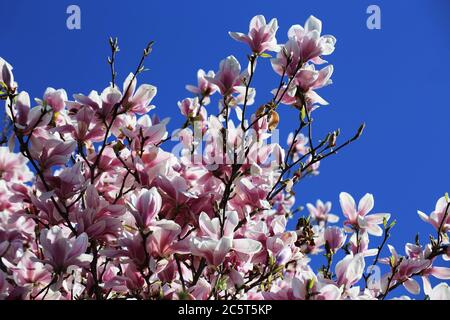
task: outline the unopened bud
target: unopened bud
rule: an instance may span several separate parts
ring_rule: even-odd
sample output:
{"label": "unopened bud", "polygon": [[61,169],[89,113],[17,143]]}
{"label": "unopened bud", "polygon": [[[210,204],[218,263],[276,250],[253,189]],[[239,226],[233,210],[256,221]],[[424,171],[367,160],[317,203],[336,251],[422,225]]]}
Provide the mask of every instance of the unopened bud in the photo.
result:
{"label": "unopened bud", "polygon": [[356,134],[353,139],[354,140],[358,139],[362,134],[365,128],[365,123],[362,123],[358,129],[357,133]]}
{"label": "unopened bud", "polygon": [[329,137],[328,141],[329,147],[334,147],[336,144],[337,137],[337,133],[335,132],[333,132]]}

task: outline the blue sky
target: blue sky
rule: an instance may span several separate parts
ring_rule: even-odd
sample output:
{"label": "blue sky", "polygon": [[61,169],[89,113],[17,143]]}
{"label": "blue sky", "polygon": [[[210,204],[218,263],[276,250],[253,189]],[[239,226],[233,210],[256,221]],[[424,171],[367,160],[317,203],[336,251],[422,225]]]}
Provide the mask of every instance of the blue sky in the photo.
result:
{"label": "blue sky", "polygon": [[[2,22],[0,55],[13,64],[16,78],[21,88],[40,98],[47,86],[66,89],[70,95],[81,92],[87,94],[91,89],[102,90],[111,79],[106,61],[109,51],[107,40],[110,35],[119,37],[120,49],[117,62],[119,84],[135,67],[143,48],[149,40],[156,40],[154,50],[146,65],[150,69],[140,80],[158,86],[158,95],[154,100],[160,117],[171,116],[170,130],[184,122],[175,103],[189,95],[183,86],[195,82],[197,68],[217,70],[220,60],[231,54],[244,62],[247,48],[229,37],[227,31],[247,32],[249,19],[257,14],[278,18],[280,27],[277,38],[284,43],[289,25],[302,24],[311,13],[322,20],[324,33],[334,35],[338,40],[335,53],[327,58],[335,67],[334,84],[318,92],[331,104],[318,110],[315,116],[317,135],[339,127],[344,135],[351,135],[361,122],[366,121],[366,130],[361,140],[322,164],[320,176],[305,180],[297,189],[299,205],[319,199],[333,201],[334,213],[340,214],[337,195],[344,190],[358,198],[368,191],[375,195],[375,212],[391,212],[398,222],[390,242],[397,245],[402,254],[405,240],[412,241],[418,231],[424,240],[434,231],[417,217],[417,208],[428,213],[434,208],[436,200],[449,190],[450,169],[448,163],[450,81],[448,75],[450,71],[450,2],[444,0],[424,1],[336,1],[328,0],[306,1],[243,1],[229,0],[225,3],[208,1],[128,1],[124,2],[98,1],[1,1],[0,18]],[[257,89],[257,104],[267,101],[277,80],[267,61],[260,61],[254,82]],[[81,30],[67,30],[66,25],[66,7],[75,3],[81,7]],[[381,30],[369,30],[366,26],[366,9],[372,3],[381,7]],[[283,105],[281,132],[284,141],[295,120],[290,109]]]}

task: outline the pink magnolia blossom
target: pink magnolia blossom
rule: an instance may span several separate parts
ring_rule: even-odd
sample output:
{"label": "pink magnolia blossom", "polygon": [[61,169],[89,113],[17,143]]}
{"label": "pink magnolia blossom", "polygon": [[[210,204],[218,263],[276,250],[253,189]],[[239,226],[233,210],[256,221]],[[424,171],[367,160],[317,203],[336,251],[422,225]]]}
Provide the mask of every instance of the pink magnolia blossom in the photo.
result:
{"label": "pink magnolia blossom", "polygon": [[51,119],[51,115],[49,113],[45,113],[44,109],[40,106],[38,106],[31,108],[30,98],[28,92],[22,91],[17,96],[15,104],[13,108],[13,114],[11,114],[9,109],[6,110],[11,119],[15,118],[16,125],[21,131],[25,133],[29,132],[32,128],[44,126],[48,124]]}
{"label": "pink magnolia blossom", "polygon": [[365,266],[364,256],[361,254],[352,255],[354,254],[347,254],[345,258],[338,262],[335,269],[337,279],[336,280],[339,285],[344,285],[347,289],[353,285],[357,282],[362,278]]}
{"label": "pink magnolia blossom", "polygon": [[372,214],[368,214],[373,208],[374,204],[374,200],[372,194],[367,194],[360,200],[357,208],[354,200],[352,196],[345,192],[340,193],[340,202],[342,210],[347,219],[345,222],[345,224],[356,227],[366,230],[369,234],[377,236],[382,236],[382,230],[378,225],[383,223],[383,219],[389,220],[391,214],[384,213]]}
{"label": "pink magnolia blossom", "polygon": [[324,236],[325,241],[328,245],[331,250],[334,251],[341,248],[344,244],[346,239],[346,236],[341,228],[337,227],[329,227],[325,229]]}
{"label": "pink magnolia blossom", "polygon": [[450,209],[447,201],[445,197],[441,197],[436,203],[435,210],[428,216],[424,213],[422,211],[418,211],[419,217],[424,221],[431,224],[436,230],[439,230],[444,233],[448,232],[450,229]]}
{"label": "pink magnolia blossom", "polygon": [[206,73],[205,74],[205,70],[199,69],[197,73],[197,76],[198,82],[197,86],[191,85],[187,85],[186,88],[189,91],[201,97],[207,98],[208,97],[214,94],[217,90],[218,89],[216,85],[215,85],[207,79],[210,78],[210,79],[215,77],[215,73],[211,70]]}
{"label": "pink magnolia blossom", "polygon": [[157,215],[161,209],[162,203],[162,199],[155,186],[149,190],[147,189],[143,189],[138,193],[131,196],[130,206],[130,210],[136,220],[136,224],[139,228],[143,229],[147,228],[153,224]]}
{"label": "pink magnolia blossom", "polygon": [[35,255],[27,250],[16,265],[11,264],[9,261],[5,263],[12,272],[13,279],[18,285],[28,289],[31,295],[36,295],[38,292],[52,281],[52,276],[50,270],[45,265],[38,261]]}
{"label": "pink magnolia blossom", "polygon": [[44,94],[44,99],[45,103],[51,107],[54,112],[58,112],[62,111],[65,107],[65,104],[68,99],[66,92],[64,89],[60,89],[56,90],[54,88],[48,87],[50,88],[47,88]]}
{"label": "pink magnolia blossom", "polygon": [[332,206],[331,202],[325,202],[325,203],[320,200],[318,200],[317,199],[315,207],[313,204],[309,203],[306,205],[308,210],[311,215],[311,217],[319,222],[332,223],[336,223],[339,221],[339,217],[337,215],[330,213],[331,207]]}
{"label": "pink magnolia blossom", "polygon": [[177,248],[183,249],[179,252],[184,252],[187,248],[188,245],[183,246],[180,242],[177,247],[176,240],[181,231],[181,227],[176,223],[170,220],[163,220],[158,221],[152,229],[152,232],[148,239],[147,245],[150,252],[159,256],[166,256],[178,251]]}
{"label": "pink magnolia blossom", "polygon": [[236,32],[229,32],[230,36],[234,39],[248,44],[252,52],[259,54],[263,53],[266,51],[278,51],[279,49],[275,36],[278,29],[278,24],[277,19],[273,19],[267,24],[265,17],[261,15],[256,15],[250,22],[249,31],[248,36],[242,33]]}
{"label": "pink magnolia blossom", "polygon": [[43,263],[51,265],[55,272],[64,272],[70,267],[87,267],[92,260],[92,256],[85,253],[88,246],[88,237],[84,232],[76,238],[68,239],[65,234],[65,230],[57,226],[55,226],[50,229],[43,230],[41,234],[40,239],[43,249],[44,259],[41,259]]}
{"label": "pink magnolia blossom", "polygon": [[13,90],[17,87],[17,83],[14,82],[14,77],[12,71],[12,66],[2,58],[0,56],[0,83],[3,83],[7,89],[12,90]]}
{"label": "pink magnolia blossom", "polygon": [[432,261],[426,258],[428,249],[422,251],[422,248],[414,248],[414,251],[411,251],[412,244],[408,244],[406,250],[407,256],[403,257],[399,255],[394,247],[388,244],[388,247],[392,257],[381,259],[382,263],[388,264],[396,266],[397,272],[392,277],[394,283],[399,282],[412,294],[420,294],[420,285],[416,280],[411,277],[414,275],[422,275],[424,283],[429,283],[428,276],[432,275],[439,279],[450,279],[450,268],[432,266]]}
{"label": "pink magnolia blossom", "polygon": [[95,112],[91,107],[87,106],[82,106],[77,112],[72,121],[64,125],[57,128],[57,131],[63,133],[70,133],[77,142],[82,143],[90,140],[94,142],[102,141],[104,134],[104,130],[103,126],[100,122],[96,122],[94,116]]}
{"label": "pink magnolia blossom", "polygon": [[44,170],[48,170],[55,166],[60,166],[65,165],[70,158],[71,154],[76,148],[76,143],[73,141],[63,141],[57,138],[56,134],[50,134],[46,131],[42,129],[34,129],[35,133],[31,139],[30,153],[34,159],[36,159]]}
{"label": "pink magnolia blossom", "polygon": [[196,115],[199,110],[200,107],[198,97],[194,98],[187,98],[179,102],[178,101],[178,105],[182,114],[187,117],[192,117]]}
{"label": "pink magnolia blossom", "polygon": [[127,78],[124,83],[123,89],[124,97],[124,107],[127,111],[131,111],[140,114],[145,114],[155,107],[150,104],[152,100],[155,96],[157,92],[157,88],[151,85],[146,84],[139,86],[135,93],[136,83],[136,79],[131,73]]}
{"label": "pink magnolia blossom", "polygon": [[450,300],[450,288],[448,284],[446,283],[441,283],[432,288],[430,287],[432,286],[428,286],[425,291],[430,300]]}
{"label": "pink magnolia blossom", "polygon": [[319,283],[316,277],[308,278],[308,275],[304,275],[300,277],[295,277],[292,281],[292,293],[296,299],[305,300],[310,294],[313,300],[338,300],[341,298],[342,292],[340,288],[333,284]]}
{"label": "pink magnolia blossom", "polygon": [[191,240],[191,250],[204,257],[210,265],[219,265],[223,260],[230,250],[233,250],[242,253],[252,255],[261,250],[261,244],[256,240],[242,238],[234,239],[234,229],[238,223],[238,217],[236,212],[230,211],[225,217],[225,224],[223,228],[223,236],[221,236],[221,229],[219,219],[217,218],[210,219],[206,214],[202,212],[199,219],[199,224],[202,237],[193,237]]}
{"label": "pink magnolia blossom", "polygon": [[106,240],[104,239],[114,238],[118,236],[122,228],[121,220],[117,219],[123,214],[123,206],[110,204],[101,198],[93,185],[89,185],[85,192],[84,203],[85,203],[84,207],[77,208],[75,215],[75,221],[78,223],[76,227],[79,233],[83,233],[87,234],[89,238],[100,240]]}
{"label": "pink magnolia blossom", "polygon": [[0,147],[0,178],[5,181],[9,182],[20,181],[25,182],[30,181],[33,176],[27,165],[28,160],[24,156],[20,154],[13,153],[9,151],[8,147]]}
{"label": "pink magnolia blossom", "polygon": [[233,56],[229,56],[220,62],[219,70],[214,77],[206,76],[205,78],[212,83],[216,85],[219,89],[220,93],[224,96],[228,95],[234,92],[236,87],[242,84],[240,72],[241,72],[241,68],[240,64],[237,59]]}
{"label": "pink magnolia blossom", "polygon": [[305,23],[304,27],[297,25],[293,25],[288,32],[288,37],[293,39],[297,42],[299,49],[299,55],[300,61],[306,62],[310,60],[316,63],[320,63],[323,61],[318,57],[333,53],[335,47],[336,39],[330,35],[325,35],[321,36],[322,28],[322,22],[314,16],[310,16]]}

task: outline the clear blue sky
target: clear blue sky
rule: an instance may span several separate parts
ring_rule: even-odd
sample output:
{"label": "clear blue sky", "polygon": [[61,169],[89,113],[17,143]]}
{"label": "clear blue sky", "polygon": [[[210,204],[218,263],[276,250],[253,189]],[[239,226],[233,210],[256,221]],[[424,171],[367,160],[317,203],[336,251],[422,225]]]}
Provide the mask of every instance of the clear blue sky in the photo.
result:
{"label": "clear blue sky", "polygon": [[[450,2],[445,0],[399,1],[335,1],[331,0],[303,1],[195,1],[9,1],[1,0],[0,18],[2,22],[0,55],[12,64],[22,90],[28,90],[32,96],[41,97],[46,87],[64,88],[71,94],[81,92],[87,94],[92,88],[100,91],[109,84],[110,76],[106,58],[109,53],[107,40],[110,35],[118,37],[121,49],[117,62],[119,82],[134,68],[145,44],[150,40],[156,40],[154,51],[146,65],[150,69],[140,80],[158,86],[158,94],[154,101],[159,115],[172,117],[169,128],[174,129],[183,122],[175,103],[188,95],[184,84],[195,83],[197,69],[217,69],[220,60],[232,53],[244,62],[247,47],[229,38],[227,31],[247,32],[249,19],[257,14],[278,18],[280,27],[277,38],[284,43],[289,25],[304,22],[311,13],[323,21],[324,33],[335,35],[338,41],[335,53],[327,59],[335,65],[334,84],[319,92],[331,105],[318,110],[315,116],[317,133],[325,133],[327,129],[341,128],[344,136],[353,132],[363,120],[368,125],[362,139],[336,156],[322,163],[320,176],[305,181],[298,189],[298,203],[303,204],[319,198],[333,201],[334,212],[339,214],[338,193],[345,190],[358,198],[368,191],[375,196],[375,211],[392,213],[399,223],[390,242],[396,245],[402,254],[404,240],[412,242],[416,233],[420,232],[424,241],[433,230],[418,218],[416,209],[430,213],[437,199],[450,189],[449,147],[450,91]],[[257,89],[257,103],[265,102],[270,96],[269,90],[275,87],[276,77],[266,61],[258,65],[255,81]],[[81,30],[71,31],[66,28],[66,7],[74,3],[81,7]],[[366,9],[372,3],[381,7],[382,30],[368,30],[366,26]],[[296,117],[289,118],[289,108],[284,106],[282,114],[282,136],[284,140]]]}

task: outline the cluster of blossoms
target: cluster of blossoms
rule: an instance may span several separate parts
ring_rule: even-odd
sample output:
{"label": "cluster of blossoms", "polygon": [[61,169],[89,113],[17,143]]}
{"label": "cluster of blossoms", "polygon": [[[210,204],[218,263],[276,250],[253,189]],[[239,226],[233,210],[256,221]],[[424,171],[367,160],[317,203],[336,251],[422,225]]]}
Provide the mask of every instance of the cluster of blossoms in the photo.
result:
{"label": "cluster of blossoms", "polygon": [[[336,38],[321,34],[321,21],[311,16],[304,26],[294,25],[289,29],[287,43],[279,44],[276,39],[277,19],[267,22],[262,15],[251,19],[249,34],[230,32],[231,37],[249,45],[248,66],[243,69],[234,55],[221,60],[218,72],[198,70],[198,84],[186,86],[193,95],[177,103],[185,123],[170,136],[166,129],[169,119],[161,119],[151,112],[156,87],[144,84],[137,87],[137,79],[144,69],[143,63],[152,50],[152,42],[147,46],[135,72],[126,77],[122,89],[117,85],[114,63],[118,49],[117,39],[110,39],[112,82],[101,93],[75,94],[70,101],[65,90],[49,88],[33,105],[27,92],[18,90],[10,64],[0,58],[0,94],[12,127],[7,146],[0,146],[0,299],[378,299],[385,299],[396,287],[403,286],[415,297],[421,289],[416,279],[421,276],[425,296],[430,299],[450,299],[450,289],[445,282],[433,287],[429,278],[450,279],[450,268],[436,266],[437,259],[450,259],[448,240],[450,225],[448,196],[440,199],[430,216],[420,212],[420,217],[436,229],[437,238],[431,237],[429,244],[407,243],[403,257],[387,243],[393,224],[388,213],[371,214],[374,204],[373,195],[367,194],[358,203],[347,193],[340,193],[340,205],[346,220],[338,227],[339,216],[330,213],[331,203],[306,204],[308,213],[302,216],[293,230],[287,228],[288,219],[296,215],[294,186],[307,176],[317,174],[320,162],[359,138],[363,130],[363,125],[349,139],[339,144],[340,130],[335,130],[316,140],[312,135],[313,116],[319,106],[328,104],[315,91],[331,83],[332,66],[319,67],[327,62],[322,58],[334,51]],[[273,69],[280,77],[279,85],[273,91],[273,98],[249,112],[249,108],[256,100],[256,91],[251,85],[257,62],[269,60]],[[298,127],[289,136],[286,149],[270,140],[280,120],[277,110],[279,105],[288,105],[298,121]],[[380,264],[387,264],[380,279],[373,279],[365,267]],[[321,256],[325,264],[318,270],[313,270],[309,259]],[[170,139],[179,141],[176,153],[163,150]],[[372,248],[369,236],[381,237],[382,244]],[[209,106],[217,100],[218,112]]]}

